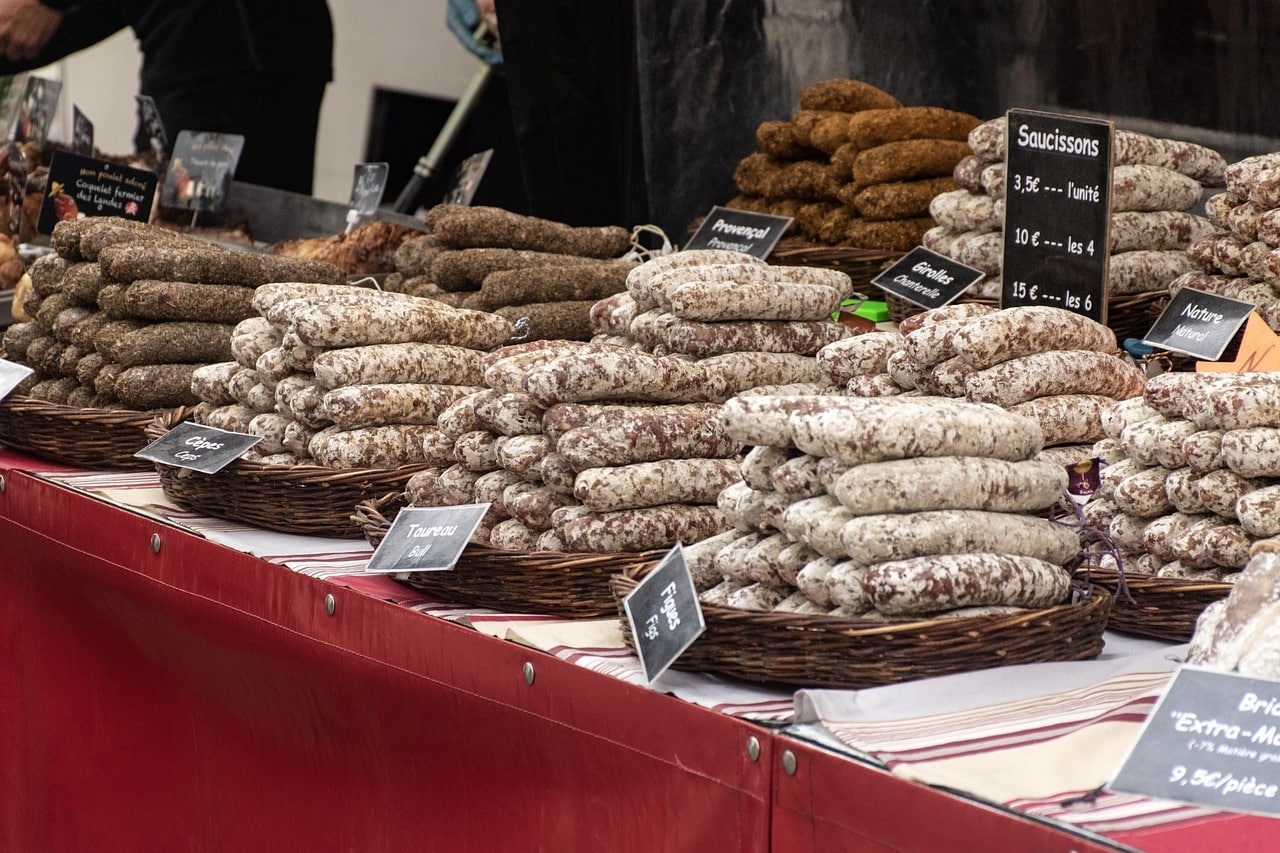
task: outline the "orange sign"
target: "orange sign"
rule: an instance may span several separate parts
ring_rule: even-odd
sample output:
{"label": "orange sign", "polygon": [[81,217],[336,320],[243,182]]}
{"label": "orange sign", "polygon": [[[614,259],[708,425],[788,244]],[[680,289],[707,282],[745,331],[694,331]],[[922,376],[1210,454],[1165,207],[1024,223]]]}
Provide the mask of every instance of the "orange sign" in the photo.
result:
{"label": "orange sign", "polygon": [[1196,372],[1263,372],[1280,371],[1280,339],[1255,310],[1248,315],[1243,336],[1235,362],[1215,362],[1197,361]]}

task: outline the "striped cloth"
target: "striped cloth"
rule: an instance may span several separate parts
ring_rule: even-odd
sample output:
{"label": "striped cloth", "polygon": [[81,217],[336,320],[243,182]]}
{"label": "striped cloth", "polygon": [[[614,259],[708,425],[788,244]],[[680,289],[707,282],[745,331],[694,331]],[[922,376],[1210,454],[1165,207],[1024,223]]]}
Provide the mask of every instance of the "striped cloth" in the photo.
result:
{"label": "striped cloth", "polygon": [[1098,661],[1008,667],[856,692],[802,691],[797,697],[797,724],[818,723],[848,750],[875,759],[899,777],[968,794],[1006,808],[1101,835],[1163,825],[1194,822],[1222,814],[1205,808],[1105,790],[1140,733],[1143,723],[1171,681],[1185,646],[1170,647]]}

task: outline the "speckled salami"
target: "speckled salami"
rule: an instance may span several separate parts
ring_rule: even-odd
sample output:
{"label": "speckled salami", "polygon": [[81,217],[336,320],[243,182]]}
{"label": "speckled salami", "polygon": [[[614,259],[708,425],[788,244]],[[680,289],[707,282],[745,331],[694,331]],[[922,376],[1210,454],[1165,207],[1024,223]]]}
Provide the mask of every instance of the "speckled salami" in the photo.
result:
{"label": "speckled salami", "polygon": [[1152,519],[1121,512],[1112,518],[1108,526],[1108,532],[1119,547],[1127,551],[1137,551],[1142,549],[1146,529],[1150,523]]}
{"label": "speckled salami", "polygon": [[856,418],[836,407],[810,414],[793,414],[789,420],[792,438],[797,447],[815,455],[833,457],[848,464],[925,456],[986,456],[1010,460],[1026,459],[1042,448],[1043,436],[1037,423],[994,407],[941,398],[872,398],[857,400],[846,398],[845,406],[857,402]]}
{"label": "speckled salami", "polygon": [[485,383],[480,352],[462,347],[431,343],[406,342],[391,344],[381,344],[326,350],[315,357],[313,368],[317,381],[329,389],[347,385],[394,383],[429,383],[479,386]]}
{"label": "speckled salami", "polygon": [[785,462],[795,454],[790,448],[761,445],[752,448],[743,456],[740,467],[742,478],[752,489],[768,491],[773,490],[772,473],[775,468]]}
{"label": "speckled salami", "polygon": [[642,407],[601,412],[587,425],[569,430],[559,437],[555,450],[579,471],[590,468],[609,467],[676,458],[734,458],[741,448],[741,443],[731,436],[715,413],[708,411],[661,410],[656,412]]}
{"label": "speckled salami", "polygon": [[1199,485],[1200,475],[1189,468],[1181,468],[1170,472],[1166,478],[1165,485],[1166,494],[1170,501],[1177,511],[1184,513],[1203,513],[1208,512],[1200,496]]}
{"label": "speckled salami", "polygon": [[1171,538],[1169,549],[1180,563],[1191,569],[1228,568],[1241,568],[1248,562],[1250,549],[1253,539],[1237,524],[1225,523],[1196,530],[1184,531]]}
{"label": "speckled salami", "polygon": [[1165,479],[1169,473],[1167,469],[1157,467],[1144,469],[1125,477],[1116,485],[1112,498],[1124,513],[1142,518],[1150,518],[1173,511],[1174,507],[1168,498],[1164,485]]}
{"label": "speckled salami", "polygon": [[1059,498],[1066,485],[1066,471],[1050,463],[1031,461],[1014,462],[1001,459],[966,456],[935,456],[892,460],[857,465],[835,483],[834,493],[846,508],[858,515],[949,509],[977,509],[1001,512],[1037,511],[1049,506]]}
{"label": "speckled salami", "polygon": [[1172,250],[1136,250],[1112,255],[1109,270],[1109,289],[1113,296],[1127,295],[1167,290],[1169,284],[1180,275],[1195,270],[1195,265],[1185,252]]}
{"label": "speckled salami", "polygon": [[719,264],[748,264],[764,266],[763,260],[742,252],[714,249],[689,250],[656,257],[646,261],[628,273],[626,284],[628,290],[639,299],[647,299],[651,304],[656,301],[649,296],[649,282],[654,276],[672,270]]}
{"label": "speckled salami", "polygon": [[901,341],[901,348],[914,364],[922,368],[930,367],[956,355],[953,345],[953,339],[960,330],[973,321],[973,318],[958,317],[950,319],[941,319],[921,326],[904,335]]}
{"label": "speckled salami", "polygon": [[1184,407],[1184,416],[1204,429],[1236,430],[1280,424],[1280,386],[1271,373],[1247,373],[1242,374],[1215,374],[1214,378],[1204,382],[1202,394],[1188,399]]}
{"label": "speckled salami", "polygon": [[441,431],[455,439],[464,433],[474,431],[482,428],[475,412],[475,403],[478,395],[492,393],[487,390],[460,398],[440,412],[437,418],[436,426]]}
{"label": "speckled salami", "polygon": [[479,430],[459,436],[454,445],[454,454],[459,464],[471,471],[482,472],[494,470],[500,467],[497,460],[496,435],[486,430]]}
{"label": "speckled salami", "polygon": [[1241,527],[1250,535],[1264,537],[1280,534],[1280,486],[1271,485],[1250,492],[1241,496],[1236,505],[1236,511]]}
{"label": "speckled salami", "polygon": [[1102,529],[1106,529],[1114,517],[1120,514],[1118,506],[1111,500],[1107,498],[1100,498],[1095,494],[1083,508],[1083,517],[1086,525]]}
{"label": "speckled salami", "polygon": [[997,309],[993,306],[982,303],[957,302],[949,305],[915,314],[904,319],[899,325],[899,331],[905,336],[925,326],[950,320],[974,318],[995,312]]}
{"label": "speckled salami", "polygon": [[1227,468],[1244,477],[1254,478],[1265,477],[1280,477],[1280,430],[1272,426],[1226,430],[1222,438],[1222,458]]}
{"label": "speckled salami", "polygon": [[791,386],[822,384],[822,373],[814,357],[793,352],[775,352],[743,351],[719,354],[700,359],[697,364],[705,372],[708,388],[719,389],[717,399],[754,391],[766,386]]}
{"label": "speckled salami", "polygon": [[242,368],[237,362],[229,361],[202,365],[193,370],[191,380],[191,390],[200,400],[215,405],[228,405],[236,401],[230,393],[228,385],[231,377]]}
{"label": "speckled salami", "polygon": [[1127,426],[1121,433],[1120,443],[1124,452],[1139,463],[1150,466],[1158,465],[1172,469],[1186,466],[1186,458],[1182,448],[1183,441],[1191,434],[1198,431],[1196,426],[1188,421],[1180,419],[1164,420],[1152,419]]}
{"label": "speckled salami", "polygon": [[1110,353],[1116,350],[1116,337],[1111,329],[1084,316],[1061,309],[1042,306],[1024,306],[1005,309],[968,320],[955,331],[952,342],[953,352],[977,371],[1010,359],[1052,350],[1091,350]]}
{"label": "speckled salami", "polygon": [[844,550],[839,538],[839,533],[845,523],[853,517],[852,513],[831,496],[823,495],[790,503],[781,513],[778,519],[778,525],[786,535],[795,541],[802,542],[823,556],[844,559]]}
{"label": "speckled salami", "polygon": [[798,500],[826,493],[826,487],[820,476],[818,467],[821,460],[817,457],[803,454],[785,461],[773,469],[770,476],[771,489],[793,500]]}
{"label": "speckled salami", "polygon": [[1224,518],[1235,519],[1237,511],[1237,503],[1240,497],[1250,492],[1270,485],[1274,481],[1263,478],[1248,478],[1225,468],[1208,472],[1199,478],[1197,488],[1202,502],[1207,510]]}
{"label": "speckled salami", "polygon": [[1241,204],[1245,203],[1247,199],[1242,195],[1231,191],[1227,191],[1214,194],[1205,200],[1205,213],[1208,220],[1216,227],[1223,230],[1230,230],[1229,220],[1230,211]]}
{"label": "speckled salami", "polygon": [[1190,530],[1197,530],[1221,524],[1221,520],[1213,515],[1176,512],[1147,521],[1139,548],[1147,551],[1162,562],[1167,562],[1176,559],[1171,546],[1175,538]]}
{"label": "speckled salami", "polygon": [[530,481],[541,481],[541,462],[553,445],[547,437],[541,434],[525,434],[513,436],[499,435],[496,446],[497,459],[500,466],[517,474]]}
{"label": "speckled salami", "polygon": [[576,477],[574,494],[583,505],[596,512],[603,512],[673,503],[700,504],[715,504],[721,491],[727,486],[742,479],[736,459],[671,458],[614,467],[583,469]]}
{"label": "speckled salami", "polygon": [[709,285],[736,285],[741,291],[747,305],[767,311],[777,308],[768,306],[765,294],[768,288],[762,288],[759,297],[751,292],[756,285],[788,285],[793,293],[798,288],[817,286],[830,287],[844,298],[853,291],[852,278],[846,273],[830,268],[749,263],[727,263],[678,267],[654,273],[648,277],[634,282],[629,277],[628,290],[639,303],[651,302],[669,311],[675,292],[683,288],[684,300],[692,307],[697,304],[696,312],[704,315],[713,309],[706,306],[710,300],[696,298],[698,291]]}
{"label": "speckled salami", "polygon": [[815,321],[829,319],[851,287],[838,288],[824,284],[780,280],[748,282],[728,280],[717,282],[703,282],[682,284],[668,290],[666,296],[669,313],[682,319],[704,321],[763,320],[786,321]]}
{"label": "speckled salami", "polygon": [[1176,210],[1159,210],[1155,211],[1120,211],[1113,214],[1110,235],[1111,252],[1117,253],[1135,250],[1184,250],[1194,241],[1212,232],[1214,227],[1207,219],[1186,211]]}
{"label": "speckled salami", "polygon": [[542,531],[532,529],[515,518],[507,518],[494,525],[491,531],[489,544],[496,549],[510,551],[532,551],[536,546],[537,541]]}
{"label": "speckled salami", "polygon": [[957,164],[952,173],[953,178],[956,182],[957,186],[976,194],[983,193],[983,188],[981,182],[981,172],[988,165],[989,161],[977,155],[971,155],[961,159]]}
{"label": "speckled salami", "polygon": [[502,515],[509,515],[505,506],[506,489],[515,484],[523,482],[519,475],[505,469],[498,469],[484,473],[469,471],[459,464],[460,471],[465,472],[470,476],[470,487],[466,501],[458,501],[462,504],[471,501],[482,503],[490,503],[498,507]]}
{"label": "speckled salami", "polygon": [[259,413],[241,404],[232,404],[208,408],[200,418],[201,423],[217,428],[236,432],[247,433],[249,429],[249,424]]}
{"label": "speckled salami", "polygon": [[905,388],[897,383],[891,374],[886,373],[851,377],[845,384],[845,394],[854,397],[875,397],[898,396],[906,392]]}
{"label": "speckled salami", "polygon": [[702,357],[734,352],[764,352],[812,355],[828,344],[852,335],[850,328],[829,319],[809,322],[793,321],[762,321],[701,322],[674,318],[661,327],[661,342],[670,352]]}
{"label": "speckled salami", "polygon": [[1222,454],[1222,441],[1224,433],[1220,430],[1200,430],[1184,438],[1182,446],[1182,453],[1191,469],[1200,475],[1225,467],[1225,461]]}
{"label": "speckled salami", "polygon": [[276,305],[269,316],[275,323],[277,311],[287,316],[302,342],[313,346],[338,347],[417,341],[426,341],[475,349],[489,349],[505,342],[512,336],[513,328],[510,321],[489,313],[450,308],[432,300],[400,298],[388,299],[376,306],[362,299],[350,302],[330,297],[326,300],[314,299],[292,300]]}
{"label": "speckled salami", "polygon": [[544,531],[552,528],[552,516],[554,511],[563,507],[576,505],[576,501],[570,497],[558,494],[544,486],[527,483],[518,483],[507,487],[503,495],[503,503],[509,515],[533,530]]}
{"label": "speckled salami", "polygon": [[1084,394],[1065,394],[1041,397],[1011,406],[1009,412],[1037,421],[1044,435],[1045,446],[1093,442],[1103,437],[1099,414],[1102,409],[1112,407],[1116,401],[1108,397]]}
{"label": "speckled salami", "polygon": [[563,356],[585,351],[593,351],[601,348],[578,341],[552,341],[540,340],[499,347],[483,355],[482,362],[485,383],[498,392],[505,393],[521,390],[525,374],[532,368]]}
{"label": "speckled salami", "polygon": [[229,342],[234,360],[248,368],[255,367],[258,358],[269,349],[280,346],[282,339],[282,332],[271,324],[265,317],[253,317],[244,320],[234,326],[231,333]]}
{"label": "speckled salami", "polygon": [[756,446],[760,445],[786,447],[792,445],[789,418],[793,412],[815,412],[825,410],[834,404],[830,398],[821,396],[757,396],[745,395],[729,399],[718,409],[718,417],[728,436],[741,444]]}
{"label": "speckled salami", "polygon": [[721,511],[729,525],[742,531],[759,531],[769,526],[769,520],[776,508],[775,503],[778,497],[775,493],[753,489],[744,482],[737,482],[725,487],[717,498],[717,506]]}
{"label": "speckled salami", "polygon": [[290,420],[283,416],[273,412],[256,414],[249,424],[249,433],[263,438],[255,447],[260,453],[269,454],[288,452],[284,439],[285,430]]}
{"label": "speckled salami", "polygon": [[1138,210],[1145,211],[1168,210],[1190,210],[1200,198],[1202,191],[1201,184],[1195,179],[1161,166],[1142,164],[1117,165],[1113,169],[1112,194],[1112,211]]}
{"label": "speckled salami", "polygon": [[930,215],[941,225],[955,232],[998,232],[1002,226],[1002,218],[992,197],[982,193],[972,192],[968,189],[958,189],[936,195],[931,202],[929,208]]}
{"label": "speckled salami", "polygon": [[1036,558],[987,553],[931,556],[875,564],[866,570],[864,583],[874,607],[882,613],[893,615],[931,612],[968,606],[987,605],[1011,605],[1025,607],[1046,607],[1062,603],[1070,590],[1070,573],[1059,566]]}
{"label": "speckled salami", "polygon": [[722,397],[721,389],[708,386],[706,371],[697,364],[671,357],[660,357],[634,350],[602,347],[602,351],[564,356],[528,370],[523,387],[541,406],[548,407],[556,403],[599,400],[647,400],[655,402],[691,402],[713,400]]}
{"label": "speckled salami", "polygon": [[1115,133],[1113,153],[1114,162],[1118,164],[1136,163],[1153,165],[1173,170],[1207,186],[1222,186],[1225,182],[1226,161],[1221,154],[1205,146],[1180,140],[1152,136],[1134,131],[1119,130]]}
{"label": "speckled salami", "polygon": [[385,383],[381,384],[351,385],[329,390],[325,395],[320,415],[342,429],[389,424],[424,424],[435,425],[438,414],[450,404],[479,389],[466,386],[414,383]]}
{"label": "speckled salami", "polygon": [[728,526],[722,513],[713,506],[670,504],[662,506],[649,507],[597,514],[592,512],[555,525],[569,549],[576,552],[631,552],[673,547],[677,543],[693,542],[724,531]]}
{"label": "speckled salami", "polygon": [[885,372],[886,362],[890,354],[900,347],[903,339],[899,333],[891,331],[876,331],[843,339],[829,344],[818,351],[815,357],[819,368],[825,377],[833,383],[843,383],[855,376],[866,376]]}
{"label": "speckled salami", "polygon": [[624,335],[628,333],[631,323],[638,311],[637,303],[630,293],[625,292],[602,298],[594,304],[588,314],[589,325],[595,334],[605,334]]}
{"label": "speckled salami", "polygon": [[544,484],[562,494],[572,495],[577,473],[565,458],[556,452],[550,451],[544,456],[539,467],[540,478]]}
{"label": "speckled salami", "polygon": [[1032,516],[971,510],[943,510],[903,514],[869,515],[853,518],[843,526],[840,536],[847,554],[855,564],[865,565],[929,555],[990,552],[1031,556],[1061,565],[1073,559],[1081,550],[1078,532],[1070,527]]}
{"label": "speckled salami", "polygon": [[929,368],[921,365],[904,349],[899,349],[890,354],[886,361],[885,371],[899,387],[905,390],[914,390],[929,382]]}
{"label": "speckled salami", "polygon": [[1101,352],[1078,350],[1058,350],[1032,354],[1009,360],[972,374],[966,379],[966,396],[971,401],[992,403],[1006,407],[1038,397],[1060,394],[1096,394],[1119,400],[1142,394],[1145,376],[1141,370],[1121,357]]}

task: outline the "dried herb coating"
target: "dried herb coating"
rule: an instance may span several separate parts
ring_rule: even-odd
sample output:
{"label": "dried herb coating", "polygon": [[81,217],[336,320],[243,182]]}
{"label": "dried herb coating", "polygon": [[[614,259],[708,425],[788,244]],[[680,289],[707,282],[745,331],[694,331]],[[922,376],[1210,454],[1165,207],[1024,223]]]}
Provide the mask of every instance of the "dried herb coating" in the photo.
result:
{"label": "dried herb coating", "polygon": [[32,287],[35,293],[45,296],[63,289],[62,278],[65,272],[73,263],[56,254],[47,254],[38,259],[28,267],[27,272],[31,279]]}
{"label": "dried herb coating", "polygon": [[43,336],[45,332],[34,322],[19,322],[11,325],[4,330],[3,337],[0,341],[0,356],[7,360],[21,363],[25,363],[27,351],[31,343]]}
{"label": "dried herb coating", "polygon": [[432,265],[431,276],[442,290],[450,292],[479,289],[488,275],[497,272],[536,266],[554,266],[604,264],[603,260],[540,251],[505,248],[463,248],[442,252],[436,257]]}
{"label": "dried herb coating", "polygon": [[442,249],[435,237],[431,235],[424,235],[420,237],[414,237],[401,244],[396,250],[395,265],[397,272],[407,278],[423,275],[429,273],[433,259]]}
{"label": "dried herb coating", "polygon": [[63,274],[62,283],[62,290],[69,294],[79,302],[90,305],[97,304],[98,294],[107,281],[103,276],[100,265],[95,262],[82,262],[71,265]]}
{"label": "dried herb coating", "polygon": [[499,247],[593,258],[616,258],[626,253],[631,246],[630,231],[620,226],[575,226],[536,217],[518,214],[495,207],[442,204],[429,209],[426,217],[427,225],[441,245],[458,248]]}
{"label": "dried herb coating", "polygon": [[493,273],[485,278],[477,295],[469,306],[481,310],[492,310],[502,307],[537,303],[586,300],[597,301],[625,290],[627,275],[637,265],[630,263],[618,262],[598,265],[544,266],[506,270]]}
{"label": "dried herb coating", "polygon": [[494,313],[515,323],[526,321],[528,325],[528,340],[566,340],[589,341],[593,335],[590,324],[590,311],[596,300],[583,300],[534,303],[498,308]]}
{"label": "dried herb coating", "polygon": [[272,282],[307,282],[338,284],[345,282],[345,275],[336,267],[325,262],[222,249],[208,244],[186,247],[163,244],[122,244],[104,248],[99,256],[99,261],[107,275],[116,280],[129,282],[144,279],[238,285],[252,287]]}
{"label": "dried herb coating", "polygon": [[255,290],[247,287],[152,280],[138,280],[128,285],[123,295],[123,306],[128,316],[158,320],[193,320],[234,324],[255,314],[251,301]]}
{"label": "dried herb coating", "polygon": [[230,339],[233,328],[226,324],[179,321],[171,321],[144,325],[126,332],[108,343],[106,347],[98,346],[97,349],[109,358],[127,367],[149,364],[191,363],[213,363],[233,360]]}
{"label": "dried herb coating", "polygon": [[115,395],[125,407],[144,410],[197,404],[200,400],[191,392],[191,375],[198,365],[194,364],[156,363],[146,363],[126,368],[120,372],[114,386]]}

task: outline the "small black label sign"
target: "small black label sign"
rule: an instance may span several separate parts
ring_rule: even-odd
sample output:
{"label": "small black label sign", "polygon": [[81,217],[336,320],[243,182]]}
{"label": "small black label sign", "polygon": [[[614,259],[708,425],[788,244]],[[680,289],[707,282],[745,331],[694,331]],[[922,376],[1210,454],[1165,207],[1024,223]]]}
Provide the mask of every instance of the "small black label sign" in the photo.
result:
{"label": "small black label sign", "polygon": [[358,216],[369,216],[377,211],[385,193],[389,167],[387,162],[355,164],[349,206]]}
{"label": "small black label sign", "polygon": [[1143,730],[1109,787],[1114,790],[1209,806],[1218,809],[1275,815],[1280,813],[1280,683],[1191,667],[1179,669],[1164,697],[1152,712]]}
{"label": "small black label sign", "polygon": [[683,249],[716,249],[742,252],[763,259],[767,258],[792,221],[791,217],[786,217],[733,209],[720,206],[714,206]]}
{"label": "small black label sign", "polygon": [[36,231],[49,235],[58,221],[96,216],[113,216],[148,222],[154,199],[158,177],[153,173],[63,151],[55,151],[52,158]]}
{"label": "small black label sign", "polygon": [[923,247],[917,247],[870,281],[887,292],[926,309],[933,309],[947,305],[984,277],[985,273]]}
{"label": "small black label sign", "polygon": [[20,383],[35,371],[30,367],[6,360],[0,359],[0,401],[8,396]]}
{"label": "small black label sign", "polygon": [[43,146],[48,136],[49,129],[56,111],[62,85],[60,81],[30,76],[26,81],[24,93],[15,119],[9,133],[9,139],[18,142],[31,142],[38,146]]}
{"label": "small black label sign", "polygon": [[1063,308],[1105,323],[1109,248],[1113,122],[1023,110],[1010,110],[1007,115],[1006,161],[1001,306],[1044,305]]}
{"label": "small black label sign", "polygon": [[1251,303],[1184,287],[1174,295],[1142,341],[1156,348],[1174,351],[1208,361],[1217,361],[1256,305]]}
{"label": "small black label sign", "polygon": [[476,195],[494,153],[494,149],[488,149],[472,155],[463,160],[458,167],[442,201],[446,203],[469,206]]}
{"label": "small black label sign", "polygon": [[652,683],[705,631],[705,623],[691,575],[684,559],[682,548],[678,544],[663,559],[622,601],[647,682]]}
{"label": "small black label sign", "polygon": [[409,507],[401,509],[368,563],[366,571],[373,573],[393,573],[413,571],[439,571],[453,569],[491,504],[481,503],[443,507]]}
{"label": "small black label sign", "polygon": [[166,176],[161,201],[163,206],[201,211],[219,211],[225,206],[233,175],[244,145],[244,137],[238,134],[183,131],[179,132]]}
{"label": "small black label sign", "polygon": [[136,99],[138,106],[140,123],[146,130],[153,152],[163,159],[169,147],[169,140],[157,105],[153,97],[146,95],[137,95]]}
{"label": "small black label sign", "polygon": [[133,456],[154,462],[211,474],[215,473],[239,457],[263,439],[258,436],[222,430],[188,421],[179,424],[158,439],[137,452]]}
{"label": "small black label sign", "polygon": [[92,122],[82,110],[77,105],[73,105],[73,125],[71,147],[71,152],[84,156],[92,156],[94,144],[94,126]]}

